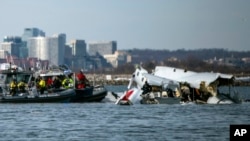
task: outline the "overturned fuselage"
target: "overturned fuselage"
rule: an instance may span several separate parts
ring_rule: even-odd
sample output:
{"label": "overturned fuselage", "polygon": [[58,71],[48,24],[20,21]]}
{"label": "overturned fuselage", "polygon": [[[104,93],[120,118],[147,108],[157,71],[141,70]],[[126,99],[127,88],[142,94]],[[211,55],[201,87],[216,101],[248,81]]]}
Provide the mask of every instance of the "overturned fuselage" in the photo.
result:
{"label": "overturned fuselage", "polygon": [[[141,67],[136,68],[135,72],[133,74],[129,84],[128,89],[116,103],[117,104],[122,103],[126,103],[127,105],[131,105],[138,102],[142,104],[171,104],[186,103],[191,102],[199,104],[226,104],[239,103],[242,101],[234,94],[233,96],[230,92],[226,94],[219,92],[218,87],[223,86],[227,86],[231,87],[234,82],[234,76],[225,74],[208,72],[204,72],[198,73],[199,72],[188,71],[184,69],[179,69],[170,67],[160,66],[156,66],[154,73],[150,74],[149,75],[148,71]],[[133,83],[136,85],[133,88]]]}

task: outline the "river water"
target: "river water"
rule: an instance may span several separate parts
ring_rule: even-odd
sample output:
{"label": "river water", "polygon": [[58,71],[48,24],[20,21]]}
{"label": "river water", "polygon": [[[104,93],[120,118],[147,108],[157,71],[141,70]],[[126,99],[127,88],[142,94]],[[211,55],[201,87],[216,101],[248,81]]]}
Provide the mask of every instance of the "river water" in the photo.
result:
{"label": "river water", "polygon": [[[250,102],[240,104],[222,105],[197,105],[193,104],[181,105],[178,104],[172,105],[161,104],[157,105],[144,105],[122,106],[114,105],[114,103],[61,103],[43,104],[39,103],[35,104],[0,104],[0,140],[41,141],[39,140],[54,141],[72,140],[87,141],[127,141],[131,140],[140,141],[157,140],[170,141],[174,140],[179,141],[208,141],[214,140],[223,141],[229,141],[229,128],[231,124],[250,124]],[[249,98],[250,87],[240,87],[239,91],[242,97]],[[124,90],[125,87],[110,86],[106,87],[111,91],[119,92]]]}

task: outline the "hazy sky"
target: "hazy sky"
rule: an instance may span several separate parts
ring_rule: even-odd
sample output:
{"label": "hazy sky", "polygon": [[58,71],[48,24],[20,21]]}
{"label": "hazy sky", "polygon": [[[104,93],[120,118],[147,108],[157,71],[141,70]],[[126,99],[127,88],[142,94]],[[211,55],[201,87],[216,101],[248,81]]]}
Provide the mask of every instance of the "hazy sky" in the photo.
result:
{"label": "hazy sky", "polygon": [[84,39],[86,42],[98,40],[116,40],[118,45],[118,49],[130,49],[134,48],[145,49],[170,49],[168,50],[185,49],[214,48],[224,48],[230,50],[239,50],[241,51],[250,50],[250,0],[0,0],[0,36],[1,40],[6,35],[13,35],[22,36],[24,28],[31,27],[36,27],[43,30],[47,36],[51,36],[56,33],[66,33],[68,42],[71,39]]}

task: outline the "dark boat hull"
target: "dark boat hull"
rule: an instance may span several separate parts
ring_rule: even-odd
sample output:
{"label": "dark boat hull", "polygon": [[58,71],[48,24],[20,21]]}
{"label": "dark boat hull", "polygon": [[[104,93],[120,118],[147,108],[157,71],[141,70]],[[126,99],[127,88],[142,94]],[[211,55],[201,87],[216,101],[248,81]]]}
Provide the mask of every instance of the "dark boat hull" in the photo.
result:
{"label": "dark boat hull", "polygon": [[103,87],[99,89],[95,87],[96,88],[92,87],[87,87],[89,88],[79,89],[75,89],[76,94],[75,96],[71,98],[70,102],[100,102],[104,99],[107,94],[107,90]]}
{"label": "dark boat hull", "polygon": [[24,93],[20,96],[2,96],[0,99],[0,103],[47,103],[64,102],[69,102],[71,98],[71,97],[75,96],[75,91],[72,89],[67,89],[62,91],[62,90],[55,92],[51,93],[47,93],[40,95],[35,96],[33,95],[28,95]]}

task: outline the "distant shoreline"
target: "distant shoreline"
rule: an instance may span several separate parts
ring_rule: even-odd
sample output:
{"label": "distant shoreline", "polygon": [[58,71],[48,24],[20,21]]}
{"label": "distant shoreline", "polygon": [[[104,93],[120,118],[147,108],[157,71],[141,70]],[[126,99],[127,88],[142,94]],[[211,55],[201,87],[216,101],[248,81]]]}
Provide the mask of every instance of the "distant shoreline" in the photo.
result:
{"label": "distant shoreline", "polygon": [[[113,75],[99,74],[85,74],[87,78],[90,82],[91,84],[98,85],[128,85],[129,83],[129,81],[132,75],[126,74],[117,74]],[[250,80],[249,82],[241,81],[236,81],[234,86],[250,86]]]}
{"label": "distant shoreline", "polygon": [[128,85],[129,81],[131,77],[131,75],[123,74],[112,75],[98,74],[85,74],[90,83],[96,85]]}

